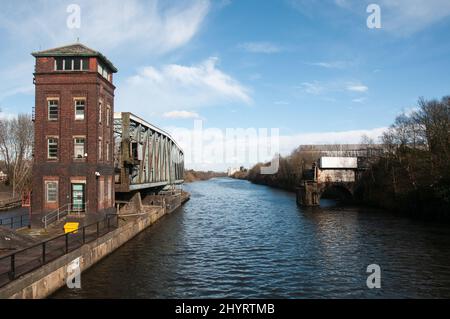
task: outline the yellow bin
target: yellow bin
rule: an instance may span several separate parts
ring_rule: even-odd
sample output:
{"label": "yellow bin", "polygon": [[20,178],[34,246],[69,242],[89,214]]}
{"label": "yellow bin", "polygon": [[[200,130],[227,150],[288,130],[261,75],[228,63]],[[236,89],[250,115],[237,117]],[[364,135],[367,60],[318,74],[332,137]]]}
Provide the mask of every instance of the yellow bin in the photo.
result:
{"label": "yellow bin", "polygon": [[78,232],[79,224],[80,223],[74,222],[69,222],[64,225],[65,234],[66,233],[72,233],[76,234]]}

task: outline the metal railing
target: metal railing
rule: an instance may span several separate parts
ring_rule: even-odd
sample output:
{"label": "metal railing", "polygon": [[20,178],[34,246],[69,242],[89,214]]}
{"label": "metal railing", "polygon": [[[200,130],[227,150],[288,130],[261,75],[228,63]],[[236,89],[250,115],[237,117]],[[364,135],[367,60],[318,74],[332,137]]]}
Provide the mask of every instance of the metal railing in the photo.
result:
{"label": "metal railing", "polygon": [[118,228],[119,224],[119,219],[117,214],[109,214],[104,219],[85,226],[75,231],[61,235],[1,257],[0,258],[0,288],[13,281],[19,277],[31,272],[47,264],[52,261],[69,253],[80,247],[97,239]]}
{"label": "metal railing", "polygon": [[0,227],[5,227],[13,229],[17,229],[30,226],[30,217],[28,213],[24,215],[7,217],[7,218],[0,219]]}
{"label": "metal railing", "polygon": [[72,213],[76,213],[79,214],[83,212],[83,213],[87,213],[88,202],[84,203],[82,208],[78,207],[74,208],[73,204],[72,203],[66,204],[47,214],[42,218],[42,221],[44,225],[44,228],[46,228],[50,225],[61,220],[63,218]]}
{"label": "metal railing", "polygon": [[0,200],[0,210],[7,210],[18,207],[21,205],[21,198],[19,197],[14,197],[12,198],[11,198]]}

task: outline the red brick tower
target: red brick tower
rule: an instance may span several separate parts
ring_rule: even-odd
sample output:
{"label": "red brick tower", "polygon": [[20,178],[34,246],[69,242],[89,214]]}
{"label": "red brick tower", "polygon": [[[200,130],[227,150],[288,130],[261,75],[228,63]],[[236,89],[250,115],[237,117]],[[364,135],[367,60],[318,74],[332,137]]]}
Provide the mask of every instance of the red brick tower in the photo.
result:
{"label": "red brick tower", "polygon": [[114,95],[113,74],[118,71],[105,56],[81,44],[74,44],[68,46],[32,53],[36,60],[34,79],[36,89],[35,100],[35,132],[32,207],[33,213],[45,213],[63,206],[72,210],[90,213],[103,211],[114,206],[114,188],[113,129]]}

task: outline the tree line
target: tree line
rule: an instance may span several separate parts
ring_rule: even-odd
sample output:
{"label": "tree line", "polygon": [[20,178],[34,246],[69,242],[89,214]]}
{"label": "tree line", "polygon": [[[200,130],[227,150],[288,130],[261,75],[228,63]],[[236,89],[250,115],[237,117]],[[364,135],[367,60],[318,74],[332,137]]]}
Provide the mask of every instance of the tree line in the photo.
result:
{"label": "tree line", "polygon": [[371,166],[360,181],[361,197],[363,201],[374,205],[378,205],[396,211],[431,219],[450,219],[450,95],[439,100],[430,100],[420,99],[416,108],[412,111],[402,114],[396,118],[394,123],[381,137],[385,152],[383,156]]}
{"label": "tree line", "polygon": [[[450,95],[439,100],[435,99],[431,100],[419,99],[418,104],[412,111],[406,112],[398,116],[386,132],[380,137],[381,144],[375,145],[382,149],[382,153],[373,158],[359,180],[357,186],[356,199],[363,203],[430,219],[442,218],[450,220]],[[312,163],[317,161],[322,155],[320,151],[303,146],[296,149],[288,156],[280,158],[280,164],[278,173],[273,175],[260,175],[260,167],[268,163],[260,163],[251,168],[245,178],[257,184],[263,184],[287,190],[294,191],[305,174],[311,167]],[[362,137],[361,143],[369,147],[375,142],[366,137]],[[336,145],[336,150],[343,146]]]}

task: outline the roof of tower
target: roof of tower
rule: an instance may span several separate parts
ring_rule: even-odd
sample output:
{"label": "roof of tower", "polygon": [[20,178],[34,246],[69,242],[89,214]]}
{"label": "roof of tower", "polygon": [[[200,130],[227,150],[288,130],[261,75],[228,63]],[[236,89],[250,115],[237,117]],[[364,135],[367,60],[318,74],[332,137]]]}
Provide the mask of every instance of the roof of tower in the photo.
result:
{"label": "roof of tower", "polygon": [[75,56],[90,57],[97,57],[101,59],[111,70],[114,74],[118,71],[116,67],[101,53],[90,48],[80,43],[73,44],[55,48],[37,52],[33,52],[32,55],[35,57],[66,57],[64,56],[71,57]]}

